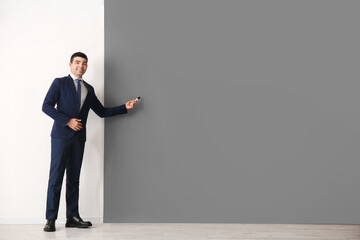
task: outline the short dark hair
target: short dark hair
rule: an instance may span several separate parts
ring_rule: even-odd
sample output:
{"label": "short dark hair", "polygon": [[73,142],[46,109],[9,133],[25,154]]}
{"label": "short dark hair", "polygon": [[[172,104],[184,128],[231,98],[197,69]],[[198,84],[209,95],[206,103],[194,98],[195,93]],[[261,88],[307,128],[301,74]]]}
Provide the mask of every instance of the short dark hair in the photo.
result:
{"label": "short dark hair", "polygon": [[88,60],[87,56],[83,53],[81,52],[78,52],[74,53],[71,57],[70,62],[72,63],[74,58],[77,57],[81,57],[86,59],[87,60]]}

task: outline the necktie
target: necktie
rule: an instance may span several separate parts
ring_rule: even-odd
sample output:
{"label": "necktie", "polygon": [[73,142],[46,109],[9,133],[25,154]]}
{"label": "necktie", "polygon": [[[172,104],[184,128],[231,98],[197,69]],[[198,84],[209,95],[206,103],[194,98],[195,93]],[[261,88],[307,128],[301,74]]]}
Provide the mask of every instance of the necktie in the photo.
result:
{"label": "necktie", "polygon": [[80,79],[76,79],[77,85],[77,92],[79,103],[79,110],[81,106],[81,83],[80,85],[81,81]]}

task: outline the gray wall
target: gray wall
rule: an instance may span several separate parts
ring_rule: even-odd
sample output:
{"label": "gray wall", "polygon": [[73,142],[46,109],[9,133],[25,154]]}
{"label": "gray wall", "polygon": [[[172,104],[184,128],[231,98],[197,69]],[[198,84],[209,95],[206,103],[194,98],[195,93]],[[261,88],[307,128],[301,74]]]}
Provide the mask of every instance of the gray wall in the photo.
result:
{"label": "gray wall", "polygon": [[159,0],[105,0],[105,93],[107,106],[115,105],[140,95],[144,98],[130,114],[105,120],[105,222],[200,222],[251,223],[360,223],[360,118],[359,43],[360,1],[275,1],[183,0],[179,1]]}

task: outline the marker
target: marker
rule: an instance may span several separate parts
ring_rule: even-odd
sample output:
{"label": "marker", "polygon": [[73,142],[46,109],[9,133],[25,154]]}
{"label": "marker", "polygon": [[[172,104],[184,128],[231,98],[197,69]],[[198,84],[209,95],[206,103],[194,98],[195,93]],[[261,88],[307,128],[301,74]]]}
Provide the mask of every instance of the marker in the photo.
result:
{"label": "marker", "polygon": [[140,96],[136,98],[135,101],[138,102],[140,100]]}

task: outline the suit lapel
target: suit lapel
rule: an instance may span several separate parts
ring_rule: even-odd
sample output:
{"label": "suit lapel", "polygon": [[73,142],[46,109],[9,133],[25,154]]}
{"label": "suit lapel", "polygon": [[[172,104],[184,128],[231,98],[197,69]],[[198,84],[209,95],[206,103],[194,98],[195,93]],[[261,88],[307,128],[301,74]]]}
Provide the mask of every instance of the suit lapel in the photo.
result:
{"label": "suit lapel", "polygon": [[77,103],[78,106],[80,106],[80,104],[77,93],[75,86],[74,81],[70,75],[68,75],[69,85],[69,89],[70,87],[71,94],[75,103]]}

